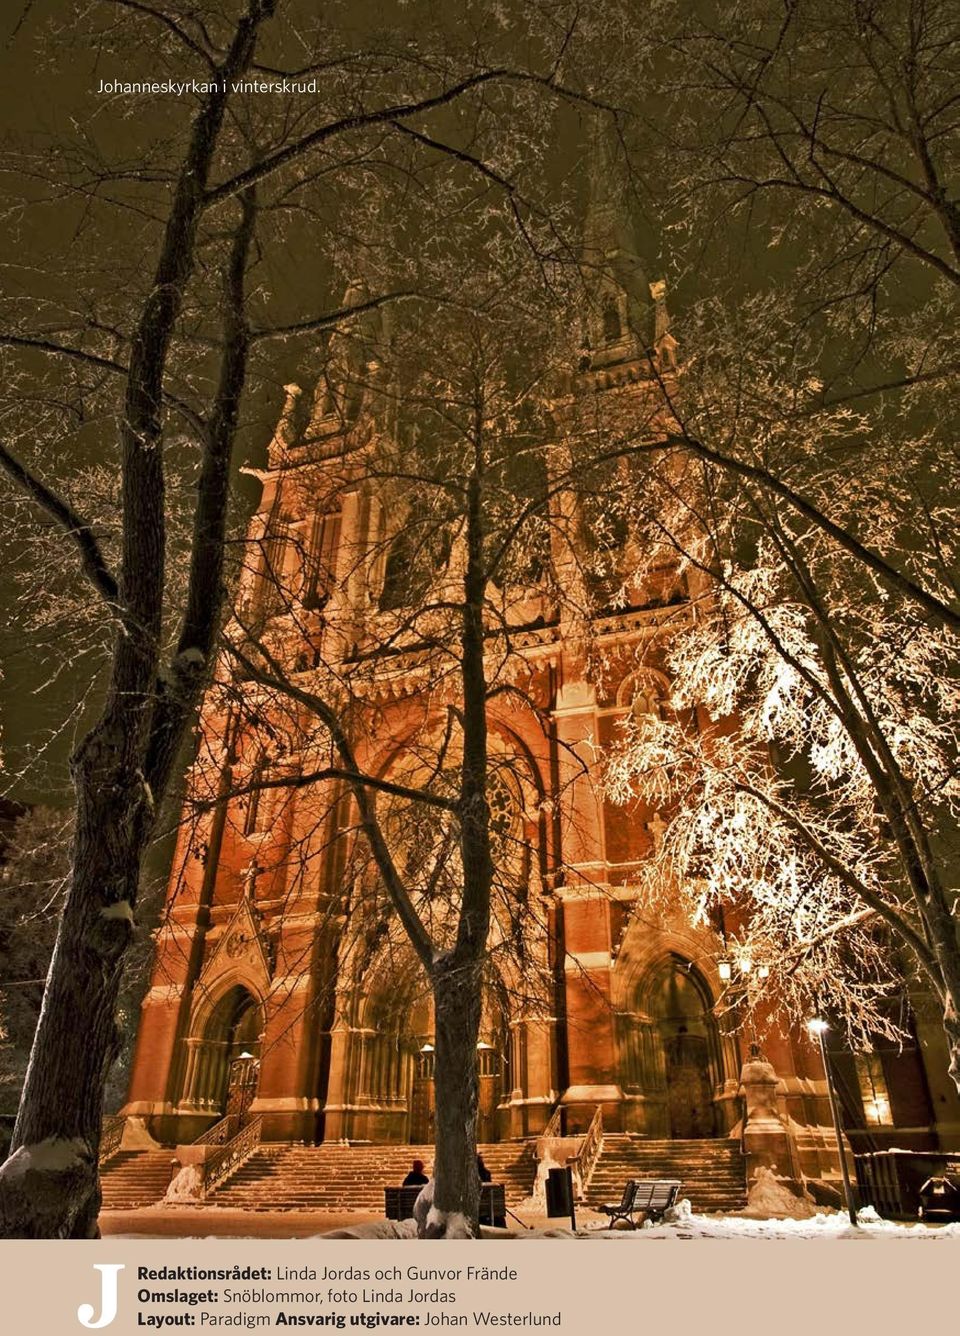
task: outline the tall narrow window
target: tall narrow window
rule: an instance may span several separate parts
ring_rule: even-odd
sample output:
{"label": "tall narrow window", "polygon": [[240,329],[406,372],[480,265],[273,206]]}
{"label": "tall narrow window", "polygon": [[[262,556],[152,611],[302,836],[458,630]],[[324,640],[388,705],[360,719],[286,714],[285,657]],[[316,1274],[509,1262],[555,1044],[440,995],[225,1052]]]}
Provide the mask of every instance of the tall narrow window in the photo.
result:
{"label": "tall narrow window", "polygon": [[261,830],[261,815],[263,791],[261,786],[266,773],[267,765],[265,753],[261,751],[250,773],[249,780],[250,791],[247,795],[247,803],[244,819],[243,830],[244,836],[249,836]]}
{"label": "tall narrow window", "polygon": [[876,1053],[861,1053],[854,1056],[866,1126],[892,1126],[893,1120],[888,1089],[880,1055]]}
{"label": "tall narrow window", "polygon": [[311,529],[306,558],[303,604],[308,609],[315,610],[324,607],[333,589],[342,518],[339,513],[317,515]]}
{"label": "tall narrow window", "polygon": [[269,615],[286,601],[283,585],[283,570],[287,537],[287,524],[281,512],[278,495],[267,520],[263,534],[259,540],[255,555],[257,559],[257,578],[254,602],[256,612],[260,615]]}
{"label": "tall narrow window", "polygon": [[618,304],[614,299],[608,298],[604,305],[603,314],[603,325],[604,337],[607,342],[617,342],[622,336],[623,330],[620,311]]}

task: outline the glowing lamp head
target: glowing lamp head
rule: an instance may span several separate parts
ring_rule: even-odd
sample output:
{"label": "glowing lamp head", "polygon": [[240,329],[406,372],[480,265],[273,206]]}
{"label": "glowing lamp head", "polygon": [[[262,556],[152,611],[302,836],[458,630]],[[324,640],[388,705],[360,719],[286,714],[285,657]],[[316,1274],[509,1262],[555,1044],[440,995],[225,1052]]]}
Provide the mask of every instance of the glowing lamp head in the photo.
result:
{"label": "glowing lamp head", "polygon": [[818,1037],[825,1033],[829,1028],[828,1024],[823,1018],[816,1017],[807,1020],[806,1027],[811,1036]]}

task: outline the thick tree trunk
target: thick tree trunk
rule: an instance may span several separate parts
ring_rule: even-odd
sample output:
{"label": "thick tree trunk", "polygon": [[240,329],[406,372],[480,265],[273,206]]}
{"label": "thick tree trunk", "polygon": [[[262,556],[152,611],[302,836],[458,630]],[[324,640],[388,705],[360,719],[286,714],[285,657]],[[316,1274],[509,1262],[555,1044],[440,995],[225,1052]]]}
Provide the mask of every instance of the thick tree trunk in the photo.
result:
{"label": "thick tree trunk", "polygon": [[100,1200],[98,1160],[104,1082],[120,1045],[115,1014],[124,954],[131,938],[141,865],[179,747],[201,691],[222,605],[220,581],[229,464],[249,344],[243,319],[244,277],[254,218],[254,198],[246,192],[225,278],[223,313],[227,347],[207,440],[197,508],[193,557],[180,645],[165,684],[159,672],[164,601],[165,512],[162,437],[163,384],[169,347],[193,268],[197,234],[232,79],[250,66],[261,22],[273,15],[276,0],[248,0],[214,86],[193,122],[188,150],[173,196],[155,276],[133,335],[121,432],[123,535],[118,604],[119,623],[104,714],[81,744],[73,763],[77,816],[71,884],[51,964],[9,1159],[0,1170],[0,1237],[90,1237],[96,1235]]}
{"label": "thick tree trunk", "polygon": [[435,1057],[436,1135],[433,1204],[422,1229],[424,1238],[466,1238],[477,1237],[480,1187],[476,1159],[476,1134],[478,1107],[477,1047],[481,1010],[481,965],[477,962],[457,966],[451,958],[438,964],[432,972],[435,1019]]}
{"label": "thick tree trunk", "polygon": [[89,739],[77,768],[78,816],[71,883],[51,965],[12,1145],[13,1154],[0,1169],[0,1237],[96,1237],[100,1199],[98,1163],[104,1081],[119,1048],[119,1035],[115,1015],[124,955],[133,931],[133,913],[142,852],[136,834],[136,810],[143,788],[131,775],[127,783],[106,782],[118,772],[96,764],[95,752],[104,753],[100,729]]}

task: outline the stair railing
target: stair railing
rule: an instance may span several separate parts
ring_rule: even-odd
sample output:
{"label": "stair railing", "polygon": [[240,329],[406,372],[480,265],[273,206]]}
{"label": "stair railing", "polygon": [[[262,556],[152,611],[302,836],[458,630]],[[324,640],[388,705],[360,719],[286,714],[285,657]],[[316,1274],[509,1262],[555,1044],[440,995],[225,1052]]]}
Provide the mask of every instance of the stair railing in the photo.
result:
{"label": "stair railing", "polygon": [[262,1117],[256,1117],[248,1122],[233,1138],[225,1143],[200,1166],[201,1172],[200,1197],[205,1198],[237,1171],[241,1166],[260,1145],[262,1124]]}
{"label": "stair railing", "polygon": [[234,1138],[240,1129],[240,1116],[234,1113],[222,1117],[195,1140],[193,1145],[223,1145]]}
{"label": "stair railing", "polygon": [[544,1137],[559,1137],[561,1132],[562,1108],[559,1102],[551,1114],[541,1134]]}
{"label": "stair railing", "polygon": [[602,1106],[598,1105],[576,1156],[571,1162],[576,1181],[579,1185],[579,1195],[581,1199],[585,1196],[587,1188],[602,1151],[603,1141],[603,1129]]}
{"label": "stair railing", "polygon": [[104,1118],[102,1125],[99,1152],[99,1164],[103,1164],[119,1151],[126,1119],[118,1114]]}

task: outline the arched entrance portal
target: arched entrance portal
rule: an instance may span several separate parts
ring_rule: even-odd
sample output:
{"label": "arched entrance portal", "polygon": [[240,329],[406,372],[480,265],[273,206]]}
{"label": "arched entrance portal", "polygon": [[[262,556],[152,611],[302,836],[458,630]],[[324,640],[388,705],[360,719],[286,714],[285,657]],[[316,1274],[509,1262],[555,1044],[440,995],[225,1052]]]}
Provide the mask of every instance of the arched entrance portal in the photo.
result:
{"label": "arched entrance portal", "polygon": [[259,1072],[259,1060],[262,1025],[261,1009],[255,997],[244,987],[237,985],[225,992],[209,1012],[199,1034],[191,1042],[191,1057],[184,1083],[185,1100],[204,1112],[219,1117],[231,1114],[243,1119],[256,1095]]}
{"label": "arched entrance portal", "polygon": [[[358,1004],[355,1021],[347,1033],[344,1064],[346,1076],[343,1136],[349,1139],[382,1143],[430,1144],[435,1138],[435,1034],[432,1000],[421,972],[412,967],[384,975],[378,991]],[[509,1034],[490,990],[485,998],[476,1055],[479,1088],[477,1134],[479,1141],[495,1141],[508,1134],[511,1069],[508,1050]]]}
{"label": "arched entrance portal", "polygon": [[724,1132],[715,1102],[724,1082],[720,1041],[708,986],[691,962],[671,952],[652,965],[640,978],[621,1017],[621,1073],[626,1099],[637,1109],[636,1129],[652,1136],[679,1139],[709,1138]]}
{"label": "arched entrance portal", "polygon": [[663,1054],[669,1135],[676,1139],[712,1137],[716,1130],[713,1098],[718,1076],[718,1056],[714,1023],[705,987],[688,965],[672,955],[648,976],[645,991],[645,1009],[655,1024]]}

